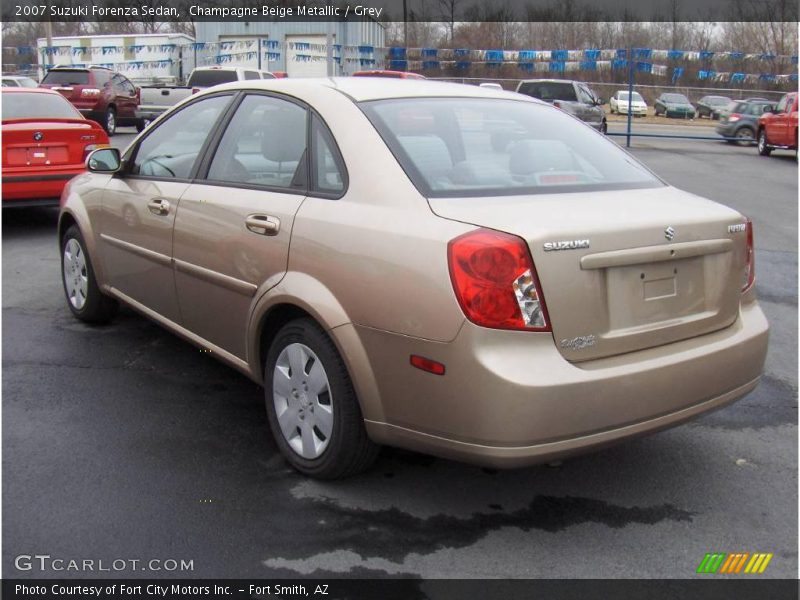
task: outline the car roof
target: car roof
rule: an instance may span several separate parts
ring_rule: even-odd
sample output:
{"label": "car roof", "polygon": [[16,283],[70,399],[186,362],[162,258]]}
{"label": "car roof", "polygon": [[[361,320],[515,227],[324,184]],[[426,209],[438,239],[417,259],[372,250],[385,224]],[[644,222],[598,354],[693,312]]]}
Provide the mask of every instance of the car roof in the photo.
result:
{"label": "car roof", "polygon": [[34,93],[55,95],[63,97],[59,92],[55,91],[45,88],[34,87],[28,88],[20,88],[11,87],[7,88],[0,88],[3,93]]}
{"label": "car roof", "polygon": [[541,101],[512,92],[464,84],[418,79],[385,78],[375,77],[336,77],[334,78],[291,78],[264,80],[252,80],[228,83],[211,87],[205,92],[210,93],[226,90],[249,89],[272,91],[303,97],[308,95],[321,88],[336,90],[357,102],[384,99],[422,97],[463,97],[511,99],[541,103]]}
{"label": "car roof", "polygon": [[96,65],[83,66],[61,65],[55,65],[48,70],[51,71],[55,70],[58,71],[62,70],[71,71],[82,71],[101,70],[112,71],[114,70],[107,67]]}
{"label": "car roof", "polygon": [[550,82],[571,83],[584,83],[576,80],[558,79],[549,78],[551,79],[543,78],[536,78],[534,79],[526,79],[520,80],[520,83],[545,82]]}

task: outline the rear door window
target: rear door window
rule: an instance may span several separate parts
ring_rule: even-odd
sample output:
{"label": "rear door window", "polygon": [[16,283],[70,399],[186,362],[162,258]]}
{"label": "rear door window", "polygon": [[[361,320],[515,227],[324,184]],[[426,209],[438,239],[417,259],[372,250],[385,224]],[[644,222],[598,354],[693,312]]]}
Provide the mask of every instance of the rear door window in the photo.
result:
{"label": "rear door window", "polygon": [[207,178],[213,181],[237,183],[284,189],[306,190],[306,169],[307,109],[286,100],[259,94],[252,94],[244,98],[227,127],[209,168]]}
{"label": "rear door window", "polygon": [[68,85],[89,85],[89,72],[82,70],[64,70],[61,69],[49,71],[41,83],[47,84]]}
{"label": "rear door window", "polygon": [[258,72],[254,71],[247,70],[245,71],[244,72],[244,79],[247,80],[256,80],[261,79],[261,78]]}
{"label": "rear door window", "polygon": [[311,186],[312,190],[324,194],[340,195],[345,189],[345,170],[342,158],[331,134],[320,118],[315,115],[312,118],[311,140],[312,156],[312,171]]}

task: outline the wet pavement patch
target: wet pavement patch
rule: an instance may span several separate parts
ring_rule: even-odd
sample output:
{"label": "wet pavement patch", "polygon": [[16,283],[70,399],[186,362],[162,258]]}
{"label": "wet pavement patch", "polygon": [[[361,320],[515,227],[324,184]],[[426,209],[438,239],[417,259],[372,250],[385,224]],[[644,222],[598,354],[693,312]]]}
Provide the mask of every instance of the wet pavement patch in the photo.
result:
{"label": "wet pavement patch", "polygon": [[709,427],[736,430],[755,429],[785,425],[796,424],[798,417],[798,390],[790,384],[777,378],[764,374],[758,387],[752,392],[740,400],[724,408],[704,416],[693,422],[690,426],[699,427]]}
{"label": "wet pavement patch", "polygon": [[[441,514],[425,519],[414,516],[394,508],[375,511],[341,506],[329,500],[309,499],[309,513],[330,523],[336,523],[336,532],[327,539],[333,544],[328,548],[316,547],[316,552],[323,552],[333,549],[350,549],[363,556],[379,556],[384,559],[399,562],[410,553],[427,554],[441,548],[460,548],[472,545],[491,531],[507,527],[514,527],[526,532],[534,529],[554,533],[580,524],[595,523],[616,529],[635,524],[653,525],[666,520],[690,522],[696,514],[667,504],[645,507],[625,507],[594,499],[569,496],[559,497],[542,495],[534,498],[527,507],[513,512],[503,512],[492,506],[492,513],[477,513],[466,519]],[[308,557],[310,548],[295,546],[295,557]],[[283,558],[294,558],[283,553]]]}

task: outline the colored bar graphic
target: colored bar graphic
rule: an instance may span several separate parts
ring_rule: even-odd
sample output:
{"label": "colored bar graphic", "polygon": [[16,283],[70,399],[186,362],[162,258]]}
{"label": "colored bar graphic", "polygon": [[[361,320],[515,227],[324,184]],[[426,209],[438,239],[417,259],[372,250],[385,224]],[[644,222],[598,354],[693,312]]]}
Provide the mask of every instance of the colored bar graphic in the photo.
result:
{"label": "colored bar graphic", "polygon": [[697,574],[741,574],[744,567],[744,574],[763,574],[774,555],[771,553],[756,553],[752,554],[748,553],[707,553],[696,570]]}
{"label": "colored bar graphic", "polygon": [[710,574],[716,573],[726,556],[724,553],[710,553],[705,555],[704,559],[698,567],[697,573],[703,573]]}

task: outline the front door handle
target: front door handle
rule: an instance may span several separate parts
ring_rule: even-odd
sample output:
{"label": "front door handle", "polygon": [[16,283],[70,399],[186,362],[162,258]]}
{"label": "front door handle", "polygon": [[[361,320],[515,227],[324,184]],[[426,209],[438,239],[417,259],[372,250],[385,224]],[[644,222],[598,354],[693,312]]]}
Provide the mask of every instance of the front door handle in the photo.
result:
{"label": "front door handle", "polygon": [[279,232],[280,226],[280,220],[276,217],[260,214],[252,214],[246,217],[245,223],[248,230],[261,235],[274,236]]}
{"label": "front door handle", "polygon": [[168,201],[163,199],[154,199],[149,202],[147,206],[150,212],[156,215],[163,216],[168,214],[170,209],[170,205]]}

